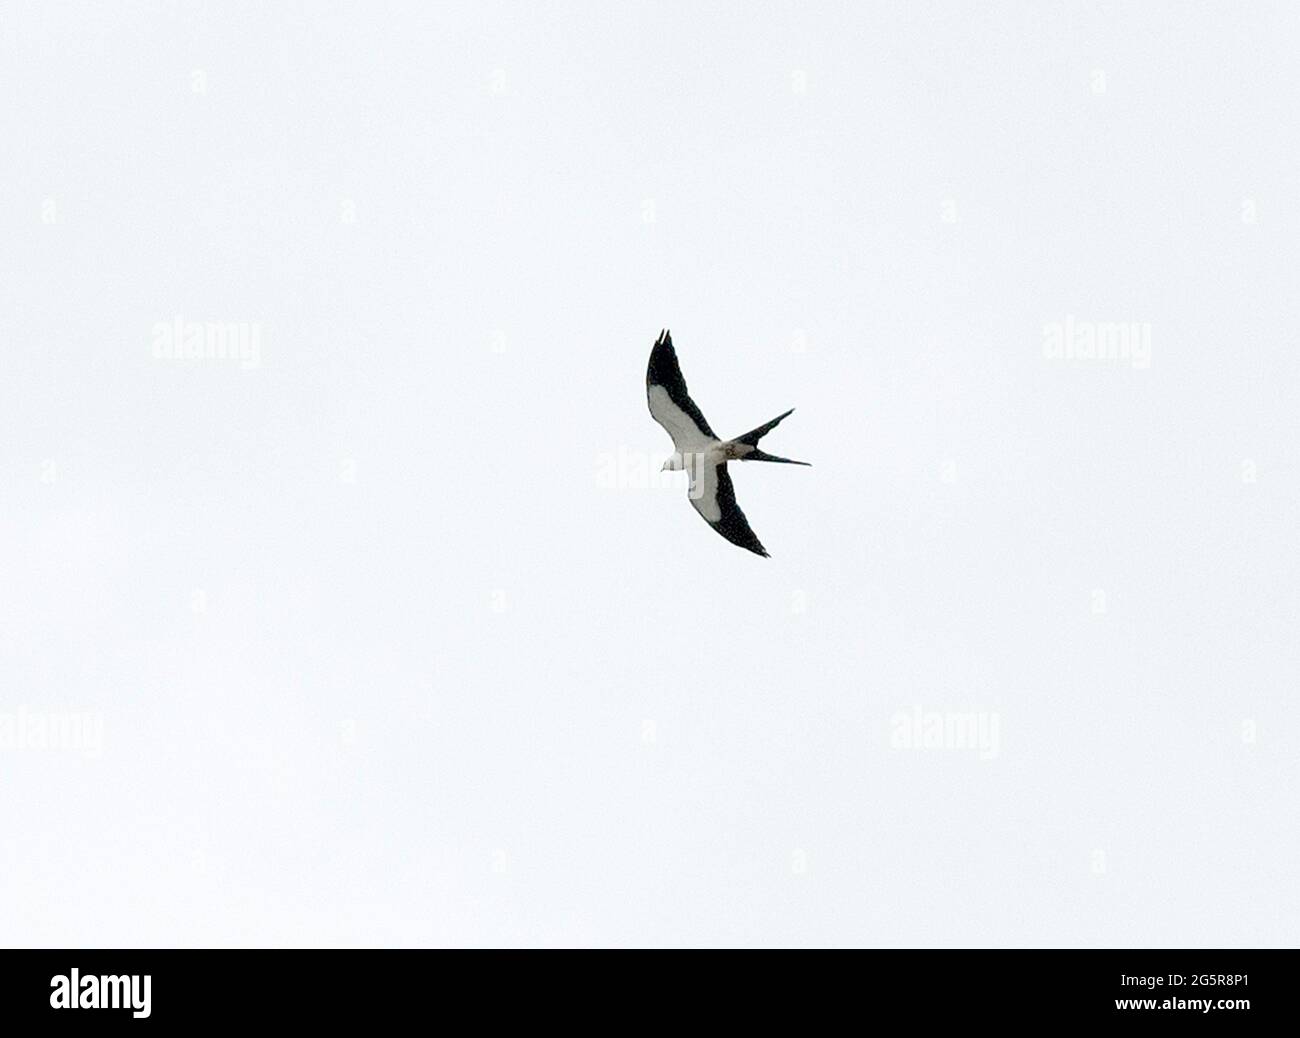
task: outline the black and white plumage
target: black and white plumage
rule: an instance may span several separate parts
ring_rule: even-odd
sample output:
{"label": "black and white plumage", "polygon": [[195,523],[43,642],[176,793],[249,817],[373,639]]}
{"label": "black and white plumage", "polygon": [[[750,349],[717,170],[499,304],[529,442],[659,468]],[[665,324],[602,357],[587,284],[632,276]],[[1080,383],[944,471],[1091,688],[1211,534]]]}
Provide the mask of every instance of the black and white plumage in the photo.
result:
{"label": "black and white plumage", "polygon": [[793,409],[735,439],[723,441],[713,431],[697,406],[690,397],[669,332],[664,330],[653,346],[647,371],[647,397],[651,415],[672,437],[676,453],[663,465],[664,470],[687,470],[690,478],[689,498],[694,508],[716,531],[732,543],[764,557],[769,555],[750,527],[745,515],[737,503],[727,464],[731,460],[777,462],[802,465],[809,464],[767,454],[758,448],[759,439],[782,421]]}

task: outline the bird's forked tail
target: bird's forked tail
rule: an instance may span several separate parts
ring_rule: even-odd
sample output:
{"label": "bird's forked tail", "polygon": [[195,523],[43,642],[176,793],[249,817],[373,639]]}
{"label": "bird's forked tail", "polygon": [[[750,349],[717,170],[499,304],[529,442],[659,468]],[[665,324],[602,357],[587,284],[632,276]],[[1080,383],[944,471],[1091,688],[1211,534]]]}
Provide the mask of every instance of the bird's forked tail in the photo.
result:
{"label": "bird's forked tail", "polygon": [[753,460],[804,465],[811,464],[768,454],[758,448],[758,441],[775,427],[795,409],[791,409],[772,420],[736,438],[733,442],[747,445],[755,449],[742,456],[740,460],[748,461]]}

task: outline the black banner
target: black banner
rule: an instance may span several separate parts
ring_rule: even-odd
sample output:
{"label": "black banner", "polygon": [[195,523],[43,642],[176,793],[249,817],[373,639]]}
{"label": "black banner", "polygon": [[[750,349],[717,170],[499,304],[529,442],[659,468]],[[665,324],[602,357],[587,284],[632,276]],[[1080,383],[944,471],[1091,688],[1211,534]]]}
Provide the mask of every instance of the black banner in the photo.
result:
{"label": "black banner", "polygon": [[615,1028],[662,1021],[768,1025],[778,1020],[820,1027],[830,1014],[859,1022],[894,1019],[920,1027],[938,1023],[1074,1023],[1195,1021],[1284,1023],[1294,1017],[1295,950],[1040,950],[691,951],[675,954],[666,951],[232,950],[12,950],[0,953],[0,1003],[5,1023],[24,1027],[168,1029],[180,1024],[310,1023],[333,1026],[394,1026],[416,1019],[435,1025],[469,1019],[484,1027],[592,1022]]}

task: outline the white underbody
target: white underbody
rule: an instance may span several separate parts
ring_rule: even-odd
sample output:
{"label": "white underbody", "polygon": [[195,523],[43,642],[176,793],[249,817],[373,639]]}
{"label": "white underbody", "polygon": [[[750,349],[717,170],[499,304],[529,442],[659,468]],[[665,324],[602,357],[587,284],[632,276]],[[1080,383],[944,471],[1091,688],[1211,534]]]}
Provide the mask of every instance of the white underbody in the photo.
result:
{"label": "white underbody", "polygon": [[687,470],[697,467],[714,467],[727,461],[742,459],[755,450],[753,446],[732,441],[713,440],[704,449],[675,453],[665,463],[664,468],[670,470]]}
{"label": "white underbody", "polygon": [[688,494],[691,503],[702,516],[711,523],[719,522],[722,517],[718,496],[718,466],[727,461],[740,459],[753,452],[755,447],[733,441],[722,441],[704,434],[690,417],[676,405],[662,386],[650,386],[648,394],[652,414],[671,435],[676,451],[664,466],[665,470],[684,470],[688,472],[690,483]]}

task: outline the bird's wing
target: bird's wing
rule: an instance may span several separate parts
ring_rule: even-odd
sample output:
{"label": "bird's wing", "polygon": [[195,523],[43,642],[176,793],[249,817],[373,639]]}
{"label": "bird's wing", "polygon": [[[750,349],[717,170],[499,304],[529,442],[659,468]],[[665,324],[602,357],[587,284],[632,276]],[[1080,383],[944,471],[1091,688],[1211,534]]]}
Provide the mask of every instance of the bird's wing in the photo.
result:
{"label": "bird's wing", "polygon": [[688,465],[690,477],[689,497],[692,505],[716,531],[732,543],[764,557],[769,555],[750,527],[744,513],[737,504],[733,485],[725,461],[716,465],[698,464]]}
{"label": "bird's wing", "polygon": [[647,372],[647,395],[651,416],[668,431],[678,452],[691,452],[699,450],[717,439],[700,410],[690,398],[669,333],[664,331],[655,343],[650,356]]}

